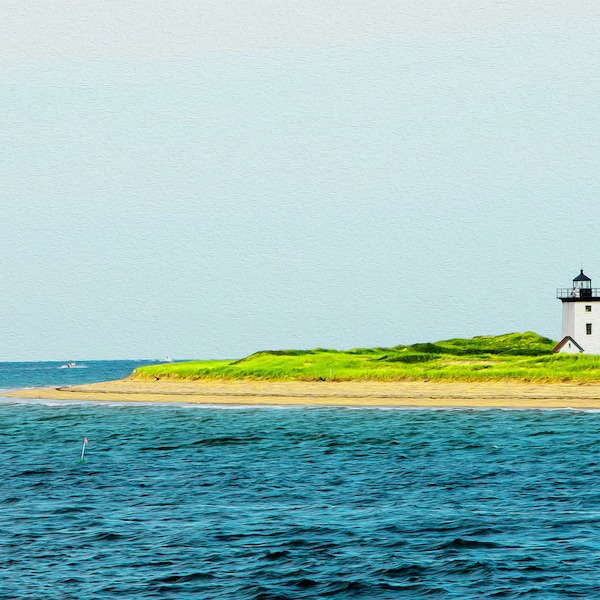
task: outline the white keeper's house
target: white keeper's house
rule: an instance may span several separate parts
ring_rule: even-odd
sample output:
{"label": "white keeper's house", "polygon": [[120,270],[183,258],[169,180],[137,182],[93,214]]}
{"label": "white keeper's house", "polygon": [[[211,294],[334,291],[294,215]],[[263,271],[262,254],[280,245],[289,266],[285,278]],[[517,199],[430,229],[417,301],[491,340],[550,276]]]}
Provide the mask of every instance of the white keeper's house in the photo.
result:
{"label": "white keeper's house", "polygon": [[558,288],[556,297],[562,301],[562,339],[554,348],[554,352],[600,354],[600,288],[592,288],[592,280],[581,270],[580,274],[574,278],[572,286],[568,288]]}

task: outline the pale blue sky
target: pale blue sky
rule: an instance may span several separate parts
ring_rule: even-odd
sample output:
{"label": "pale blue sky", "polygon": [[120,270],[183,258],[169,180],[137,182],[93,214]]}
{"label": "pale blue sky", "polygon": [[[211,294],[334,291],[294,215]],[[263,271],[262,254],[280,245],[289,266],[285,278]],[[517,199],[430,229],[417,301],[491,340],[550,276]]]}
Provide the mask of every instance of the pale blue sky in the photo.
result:
{"label": "pale blue sky", "polygon": [[260,349],[381,346],[530,329],[556,339],[560,336],[560,307],[554,288],[568,285],[582,265],[600,287],[599,185],[600,143],[600,13],[593,2],[448,2],[443,9],[431,0],[418,3],[309,1],[179,2],[176,9],[161,1],[120,3],[0,2],[0,173],[2,208],[0,247],[0,360],[193,357],[239,357]]}

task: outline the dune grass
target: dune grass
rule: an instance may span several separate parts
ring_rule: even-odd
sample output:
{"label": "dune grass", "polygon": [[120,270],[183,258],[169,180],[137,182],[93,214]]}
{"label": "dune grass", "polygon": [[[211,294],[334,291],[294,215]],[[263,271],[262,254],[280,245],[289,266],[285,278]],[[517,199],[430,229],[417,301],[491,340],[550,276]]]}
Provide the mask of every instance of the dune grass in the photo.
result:
{"label": "dune grass", "polygon": [[388,348],[366,348],[343,351],[322,349],[261,351],[239,360],[208,360],[171,363],[140,367],[131,376],[137,379],[175,379],[179,380],[226,379],[329,381],[488,381],[549,382],[600,382],[600,356],[555,354],[551,352],[555,342],[531,332],[493,336],[481,336],[470,339],[453,339],[432,343],[424,343]]}

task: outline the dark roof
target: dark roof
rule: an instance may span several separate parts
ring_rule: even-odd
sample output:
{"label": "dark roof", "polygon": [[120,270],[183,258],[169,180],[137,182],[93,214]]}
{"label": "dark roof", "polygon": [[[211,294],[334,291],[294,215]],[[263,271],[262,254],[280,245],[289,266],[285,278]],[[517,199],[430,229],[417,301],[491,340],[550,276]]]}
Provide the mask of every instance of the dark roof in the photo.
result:
{"label": "dark roof", "polygon": [[570,341],[571,342],[581,351],[579,352],[584,352],[584,349],[570,336],[565,336],[553,349],[552,351],[556,353],[556,352],[560,351],[565,344]]}
{"label": "dark roof", "polygon": [[591,279],[584,274],[582,268],[580,274],[580,275],[573,279],[573,281],[591,281]]}

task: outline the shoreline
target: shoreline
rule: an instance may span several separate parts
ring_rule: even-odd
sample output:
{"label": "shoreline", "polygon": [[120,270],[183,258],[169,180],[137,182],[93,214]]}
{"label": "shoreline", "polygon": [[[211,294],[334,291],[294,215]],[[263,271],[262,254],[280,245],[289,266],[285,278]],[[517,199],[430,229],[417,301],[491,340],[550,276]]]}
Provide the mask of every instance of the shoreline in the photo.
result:
{"label": "shoreline", "polygon": [[489,382],[398,382],[352,381],[345,382],[261,381],[240,380],[230,381],[144,381],[128,379],[57,388],[33,388],[1,392],[0,396],[10,398],[134,403],[177,403],[211,405],[382,407],[477,408],[552,409],[600,409],[600,384]]}

